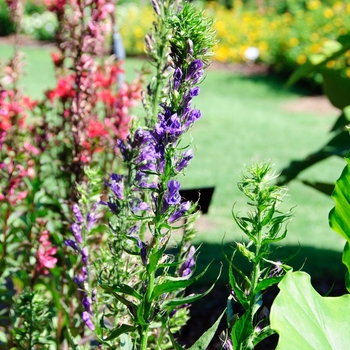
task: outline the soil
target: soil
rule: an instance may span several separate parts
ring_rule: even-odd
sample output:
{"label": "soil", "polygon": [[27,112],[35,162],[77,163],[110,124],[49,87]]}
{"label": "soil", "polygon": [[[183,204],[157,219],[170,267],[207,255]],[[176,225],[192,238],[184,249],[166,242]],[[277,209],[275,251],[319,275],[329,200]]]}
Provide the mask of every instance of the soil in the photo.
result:
{"label": "soil", "polygon": [[[194,303],[190,308],[191,318],[188,323],[177,337],[178,341],[187,347],[191,346],[207,329],[211,327],[221,313],[225,308],[229,291],[227,286],[216,286],[210,294],[204,298]],[[285,104],[284,109],[289,112],[308,113],[315,113],[321,116],[333,116],[339,114],[339,110],[331,105],[326,96],[308,96],[306,97],[301,97]],[[214,70],[224,70],[228,72],[236,72],[246,75],[265,75],[269,74],[269,70],[267,66],[250,64],[246,65],[226,64],[217,62],[213,62],[209,69]],[[313,280],[313,287],[322,295],[331,290],[330,296],[338,296],[346,293],[345,284],[344,280],[328,278],[329,279]],[[53,43],[42,42],[23,35],[20,39],[22,45],[33,47],[54,47]],[[255,350],[275,350],[279,336],[275,335],[268,338],[257,346]],[[225,328],[226,319],[225,316],[219,326],[217,334],[214,338],[207,350],[216,350],[221,349],[222,345],[218,336]],[[274,285],[264,296],[264,305],[269,308],[278,293],[278,288]],[[196,228],[200,231],[216,225],[203,215],[196,224]],[[0,44],[14,44],[14,36],[0,37]],[[199,288],[189,288],[188,293],[203,293],[206,289],[203,287]],[[241,314],[244,311],[238,304],[235,311]]]}

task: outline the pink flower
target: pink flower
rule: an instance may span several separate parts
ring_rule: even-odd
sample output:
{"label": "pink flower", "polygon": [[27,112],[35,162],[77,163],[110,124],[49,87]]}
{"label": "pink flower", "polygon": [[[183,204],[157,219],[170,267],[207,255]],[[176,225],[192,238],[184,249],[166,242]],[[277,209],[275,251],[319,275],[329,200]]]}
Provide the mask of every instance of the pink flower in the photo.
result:
{"label": "pink flower", "polygon": [[57,263],[57,258],[53,256],[53,255],[57,253],[57,247],[52,247],[52,243],[49,240],[49,234],[48,230],[44,230],[39,239],[40,244],[38,249],[37,252],[36,256],[38,264],[36,268],[37,271],[45,275],[49,274],[48,268],[49,269],[54,268],[56,263]]}

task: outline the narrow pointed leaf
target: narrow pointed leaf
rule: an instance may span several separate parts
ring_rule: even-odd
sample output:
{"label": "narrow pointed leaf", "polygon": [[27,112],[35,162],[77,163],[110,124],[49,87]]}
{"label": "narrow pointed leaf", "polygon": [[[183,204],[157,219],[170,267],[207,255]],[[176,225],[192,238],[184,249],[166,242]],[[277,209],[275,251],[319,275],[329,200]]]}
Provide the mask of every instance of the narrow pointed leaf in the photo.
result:
{"label": "narrow pointed leaf", "polygon": [[189,286],[200,279],[206,272],[208,269],[211,263],[205,268],[203,272],[196,276],[192,278],[187,279],[183,278],[167,278],[167,281],[157,285],[155,287],[152,294],[152,299],[154,299],[165,293],[169,293],[174,291],[176,290],[183,289]]}
{"label": "narrow pointed leaf", "polygon": [[224,311],[219,317],[213,325],[187,350],[206,350],[208,347],[215,334],[221,320],[226,311],[225,309]]}
{"label": "narrow pointed leaf", "polygon": [[142,298],[140,294],[133,288],[125,284],[121,284],[115,285],[102,284],[100,285],[102,289],[116,293],[121,293],[129,295],[134,297],[139,300],[143,299]]}
{"label": "narrow pointed leaf", "polygon": [[130,325],[124,324],[122,324],[122,325],[113,329],[110,333],[104,340],[105,341],[109,341],[114,339],[125,333],[132,332],[136,329],[135,327]]}
{"label": "narrow pointed leaf", "polygon": [[210,288],[208,289],[203,293],[188,296],[180,298],[174,298],[170,300],[166,301],[162,304],[162,309],[172,309],[178,306],[192,303],[202,298],[211,292],[211,291],[214,287],[220,277],[222,268],[220,268],[220,271],[216,280]]}

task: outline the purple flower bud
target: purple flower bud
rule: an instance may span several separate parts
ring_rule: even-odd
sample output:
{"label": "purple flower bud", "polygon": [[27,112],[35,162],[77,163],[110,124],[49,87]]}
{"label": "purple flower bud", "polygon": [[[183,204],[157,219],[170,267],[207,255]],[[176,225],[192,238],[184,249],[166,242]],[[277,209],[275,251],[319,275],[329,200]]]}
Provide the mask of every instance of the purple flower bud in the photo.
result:
{"label": "purple flower bud", "polygon": [[82,305],[87,312],[91,314],[92,312],[92,301],[90,297],[86,296],[85,296],[82,301]]}
{"label": "purple flower bud", "polygon": [[160,16],[161,14],[161,13],[158,1],[156,0],[150,0],[153,7],[157,15]]}
{"label": "purple flower bud", "polygon": [[191,88],[189,92],[189,97],[192,98],[198,96],[200,92],[200,88],[198,85],[197,87]]}
{"label": "purple flower bud", "polygon": [[80,223],[82,223],[84,221],[79,207],[77,204],[74,204],[72,207],[73,214],[75,215],[76,220]]}
{"label": "purple flower bud", "polygon": [[186,201],[186,202],[181,203],[179,210],[173,213],[168,220],[169,224],[170,223],[174,222],[183,216],[183,214],[189,210],[191,206],[191,202],[190,201]]}
{"label": "purple flower bud", "polygon": [[177,68],[174,73],[173,78],[173,86],[174,90],[178,91],[181,85],[182,79],[183,74],[181,68]]}
{"label": "purple flower bud", "polygon": [[147,245],[143,242],[137,236],[137,246],[141,249],[140,254],[141,260],[143,265],[146,266],[147,264]]}
{"label": "purple flower bud", "polygon": [[131,204],[131,208],[134,214],[135,214],[140,211],[149,210],[149,207],[147,203],[146,202],[142,202],[140,199],[136,198],[134,199],[134,203]]}
{"label": "purple flower bud", "polygon": [[124,176],[120,175],[113,173],[110,177],[110,181],[106,181],[106,185],[111,188],[114,193],[117,197],[117,198],[121,200],[124,198],[123,193],[123,182],[122,184],[123,177]]}
{"label": "purple flower bud", "polygon": [[95,330],[95,328],[91,320],[91,318],[90,314],[86,311],[85,310],[82,314],[82,318],[87,326],[90,330]]}
{"label": "purple flower bud", "polygon": [[82,259],[85,266],[88,264],[88,258],[89,252],[88,254],[88,249],[89,248],[85,247],[81,250]]}
{"label": "purple flower bud", "polygon": [[76,223],[73,223],[71,226],[72,231],[74,235],[74,236],[78,243],[82,243],[83,242],[81,234],[81,230],[80,226]]}
{"label": "purple flower bud", "polygon": [[79,252],[80,250],[80,249],[76,242],[70,239],[68,239],[64,241],[65,245],[70,247],[74,249],[75,251]]}
{"label": "purple flower bud", "polygon": [[186,78],[187,81],[192,79],[193,81],[193,83],[197,83],[200,78],[203,74],[203,65],[202,61],[198,59],[199,60],[196,60],[192,61],[189,67]]}
{"label": "purple flower bud", "polygon": [[186,258],[185,262],[182,264],[178,272],[179,275],[183,277],[187,276],[192,273],[192,267],[195,265],[194,254],[196,250],[194,246],[191,246],[187,255]]}
{"label": "purple flower bud", "polygon": [[186,129],[192,125],[196,120],[200,119],[201,115],[201,114],[200,110],[199,110],[194,109],[190,111],[186,117],[185,126]]}
{"label": "purple flower bud", "polygon": [[86,227],[88,231],[92,231],[91,230],[93,226],[96,222],[97,220],[95,216],[95,214],[96,213],[92,212],[87,215],[87,227]]}
{"label": "purple flower bud", "polygon": [[82,288],[82,285],[86,280],[87,282],[88,276],[84,274],[79,273],[81,274],[79,274],[73,278],[74,282],[78,285],[79,288]]}
{"label": "purple flower bud", "polygon": [[187,43],[188,59],[192,59],[191,58],[194,52],[193,49],[193,43],[191,39],[188,39]]}
{"label": "purple flower bud", "polygon": [[97,291],[95,287],[92,291],[92,302],[96,303],[97,299]]}
{"label": "purple flower bud", "polygon": [[191,149],[188,150],[183,153],[181,160],[178,163],[176,167],[176,170],[179,172],[186,167],[187,167],[190,161],[193,157],[193,150]]}
{"label": "purple flower bud", "polygon": [[179,193],[180,186],[180,182],[172,179],[173,180],[169,180],[167,187],[168,188],[165,194],[165,200],[167,204],[171,205],[175,205],[180,203],[181,197]]}

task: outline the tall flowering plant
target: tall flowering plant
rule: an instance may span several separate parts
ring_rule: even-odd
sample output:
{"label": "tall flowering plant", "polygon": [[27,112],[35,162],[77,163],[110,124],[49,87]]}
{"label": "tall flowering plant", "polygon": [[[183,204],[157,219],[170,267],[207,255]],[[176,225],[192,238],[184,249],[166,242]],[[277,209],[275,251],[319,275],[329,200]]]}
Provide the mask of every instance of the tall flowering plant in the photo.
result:
{"label": "tall flowering plant", "polygon": [[[181,199],[178,176],[182,174],[193,157],[193,151],[181,141],[183,136],[201,116],[201,112],[193,106],[193,100],[200,92],[198,85],[203,77],[204,69],[208,65],[214,40],[214,34],[209,20],[189,4],[176,1],[152,1],[156,16],[153,32],[146,37],[146,48],[154,59],[157,68],[156,73],[143,96],[146,115],[144,124],[135,122],[127,138],[118,140],[117,145],[124,167],[122,172],[109,174],[105,182],[110,191],[99,202],[111,215],[109,223],[110,231],[108,249],[101,249],[99,259],[90,249],[88,242],[93,237],[88,229],[92,214],[96,212],[96,205],[91,205],[82,222],[78,213],[72,227],[74,238],[66,241],[66,245],[72,248],[82,258],[82,271],[75,279],[83,293],[81,316],[88,328],[93,331],[99,342],[113,348],[117,346],[121,335],[139,349],[157,348],[170,349],[178,346],[173,334],[188,320],[188,305],[211,291],[196,295],[185,296],[184,289],[200,278],[204,273],[194,276],[196,250],[190,244],[193,233],[191,216],[197,204]],[[183,227],[185,232],[177,256],[168,255],[166,251],[172,232]],[[84,207],[85,195],[82,195],[79,204],[80,212]]]}

